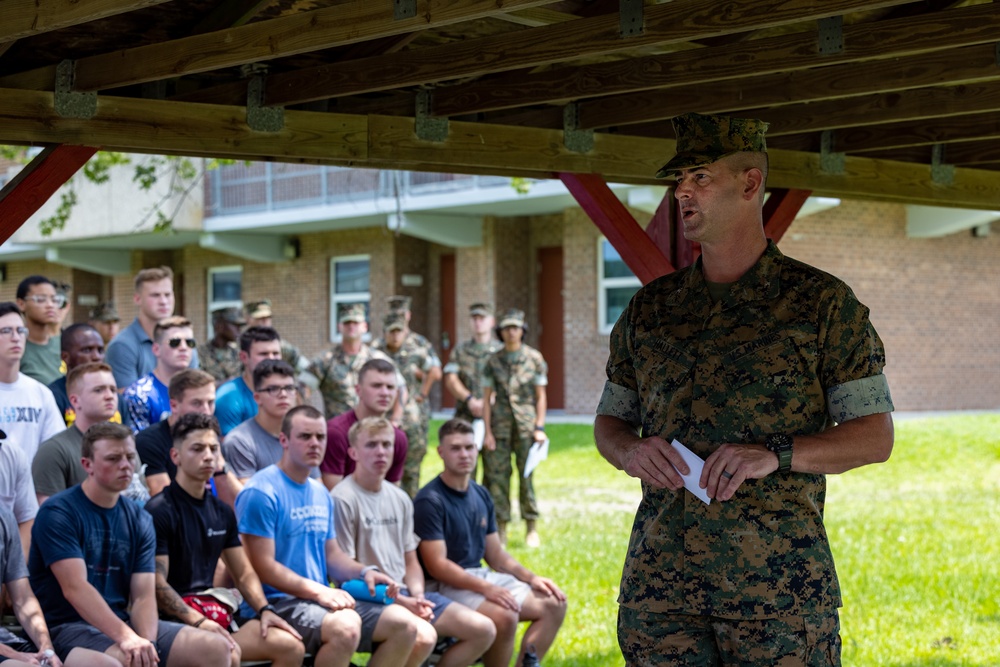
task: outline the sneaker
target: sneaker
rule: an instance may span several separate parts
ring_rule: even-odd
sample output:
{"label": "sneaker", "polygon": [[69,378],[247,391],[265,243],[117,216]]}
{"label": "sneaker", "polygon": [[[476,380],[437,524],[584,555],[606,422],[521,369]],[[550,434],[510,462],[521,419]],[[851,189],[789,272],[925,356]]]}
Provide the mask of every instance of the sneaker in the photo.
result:
{"label": "sneaker", "polygon": [[540,662],[534,650],[534,646],[529,646],[524,655],[521,663],[521,667],[540,667]]}

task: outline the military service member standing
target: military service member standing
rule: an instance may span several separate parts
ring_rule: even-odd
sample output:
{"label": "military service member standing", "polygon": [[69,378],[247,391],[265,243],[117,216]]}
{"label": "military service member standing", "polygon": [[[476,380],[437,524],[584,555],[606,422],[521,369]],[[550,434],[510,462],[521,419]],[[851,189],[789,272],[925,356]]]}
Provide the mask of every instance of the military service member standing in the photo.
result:
{"label": "military service member standing", "polygon": [[470,308],[470,323],[473,334],[472,338],[457,345],[453,350],[449,360],[445,366],[443,383],[456,400],[455,417],[471,422],[483,418],[483,406],[481,380],[483,369],[489,357],[503,346],[494,338],[493,331],[495,323],[493,305],[486,303],[473,303]]}
{"label": "military service member standing", "polygon": [[[658,278],[638,291],[612,331],[605,389],[597,411],[595,437],[599,450],[613,465],[642,480],[643,496],[635,518],[621,585],[618,631],[620,645],[628,665],[700,664],[705,665],[840,665],[839,608],[842,599],[823,523],[825,476],[888,459],[893,441],[890,392],[883,372],[884,348],[868,317],[868,310],[841,280],[785,256],[764,236],[762,206],[767,171],[763,121],[689,114],[674,119],[678,151],[657,176],[676,176],[675,192],[686,239],[701,244],[701,258],[691,268]],[[706,460],[699,483],[715,501],[707,505],[682,488],[681,474],[690,469],[668,443],[675,438]]]}
{"label": "military service member standing", "polygon": [[540,543],[536,525],[539,514],[538,506],[533,487],[533,474],[524,477],[525,465],[531,444],[545,439],[544,425],[547,407],[547,365],[540,352],[524,343],[523,338],[527,331],[522,310],[512,309],[506,311],[495,331],[504,346],[487,360],[481,380],[484,404],[489,405],[494,394],[496,399],[489,410],[484,410],[485,433],[483,449],[484,483],[494,500],[499,535],[502,542],[506,540],[506,526],[511,517],[510,499],[511,455],[515,456],[518,478],[520,511],[527,524],[525,544],[536,548]]}
{"label": "military service member standing", "polygon": [[400,427],[407,436],[408,448],[401,487],[413,498],[418,491],[420,466],[427,449],[427,438],[431,413],[429,394],[434,383],[441,378],[442,371],[440,362],[431,344],[425,337],[410,330],[408,325],[410,313],[408,297],[390,297],[389,302],[390,312],[384,319],[384,337],[372,346],[387,354],[405,380],[407,397],[403,409],[403,417]]}
{"label": "military service member standing", "polygon": [[212,313],[214,337],[198,347],[201,369],[212,375],[215,379],[217,387],[223,383],[241,374],[243,369],[238,342],[242,327],[246,324],[241,309],[234,307],[215,309]]}

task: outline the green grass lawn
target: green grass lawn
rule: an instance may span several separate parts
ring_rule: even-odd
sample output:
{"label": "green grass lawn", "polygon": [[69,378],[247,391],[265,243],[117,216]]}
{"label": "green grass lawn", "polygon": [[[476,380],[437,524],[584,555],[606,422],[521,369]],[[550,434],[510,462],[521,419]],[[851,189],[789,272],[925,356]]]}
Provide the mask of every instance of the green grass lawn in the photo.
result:
{"label": "green grass lawn", "polygon": [[[894,454],[888,463],[830,477],[826,519],[846,604],[841,616],[845,667],[994,667],[1000,664],[1000,495],[1000,416],[963,416],[903,421],[897,424]],[[535,481],[544,514],[540,527],[544,545],[535,551],[523,547],[523,523],[512,523],[509,550],[528,567],[555,580],[571,597],[567,620],[545,663],[546,667],[619,667],[624,664],[615,641],[616,596],[633,514],[640,495],[638,482],[613,469],[596,453],[589,425],[552,425],[547,428],[552,442],[549,459],[540,466]],[[433,441],[422,471],[424,483],[441,470]]]}

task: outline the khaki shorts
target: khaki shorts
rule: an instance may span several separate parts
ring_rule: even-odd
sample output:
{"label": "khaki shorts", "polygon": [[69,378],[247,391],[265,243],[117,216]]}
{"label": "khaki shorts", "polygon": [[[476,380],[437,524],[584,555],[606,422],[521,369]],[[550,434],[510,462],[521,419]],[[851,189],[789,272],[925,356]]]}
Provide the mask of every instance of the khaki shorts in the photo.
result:
{"label": "khaki shorts", "polygon": [[[495,585],[503,587],[513,595],[519,604],[523,606],[524,601],[531,592],[530,586],[518,580],[511,575],[498,573],[488,568],[481,567],[479,568],[466,568],[466,572]],[[453,601],[475,610],[486,600],[485,596],[469,590],[452,587],[429,579],[426,584],[426,590],[442,594]]]}
{"label": "khaki shorts", "polygon": [[738,620],[679,614],[644,612],[620,606],[618,621],[619,644],[628,667],[660,667],[680,665],[687,667],[839,667],[841,663],[841,642],[839,634],[839,617],[836,610],[827,613],[756,620]]}

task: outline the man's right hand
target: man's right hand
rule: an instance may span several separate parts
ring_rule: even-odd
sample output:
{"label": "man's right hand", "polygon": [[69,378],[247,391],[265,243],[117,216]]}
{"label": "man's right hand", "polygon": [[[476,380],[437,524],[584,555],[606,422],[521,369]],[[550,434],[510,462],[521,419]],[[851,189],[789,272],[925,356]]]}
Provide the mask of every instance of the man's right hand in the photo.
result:
{"label": "man's right hand", "polygon": [[513,611],[520,612],[521,607],[511,592],[504,588],[496,585],[492,585],[484,594],[487,600],[501,607],[509,609]]}
{"label": "man's right hand", "polygon": [[198,629],[216,633],[222,635],[227,641],[228,645],[231,651],[235,646],[235,643],[230,634],[227,630],[215,621],[205,618],[207,619],[197,626]]}
{"label": "man's right hand", "polygon": [[496,447],[496,440],[491,431],[487,429],[484,436],[483,445],[483,449],[487,451],[495,451]]}
{"label": "man's right hand", "polygon": [[355,606],[355,600],[351,595],[341,589],[331,588],[329,587],[322,591],[315,602],[321,605],[332,611],[338,611],[342,609],[353,609]]}
{"label": "man's right hand", "polygon": [[619,459],[622,469],[627,473],[655,487],[676,490],[683,488],[683,480],[678,472],[688,474],[690,470],[679,453],[663,439],[657,436],[646,438],[638,438],[619,448]]}
{"label": "man's right hand", "polygon": [[480,398],[470,397],[466,402],[466,406],[475,418],[481,418],[483,413],[483,400]]}
{"label": "man's right hand", "polygon": [[148,640],[137,635],[134,635],[116,644],[124,656],[124,667],[153,667],[159,663],[159,659],[155,645]]}

